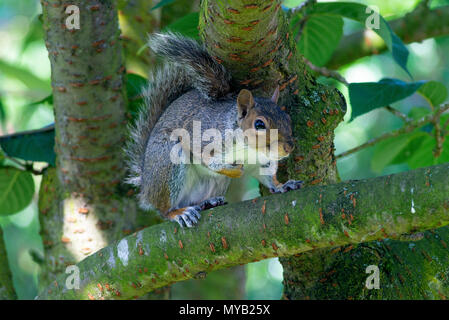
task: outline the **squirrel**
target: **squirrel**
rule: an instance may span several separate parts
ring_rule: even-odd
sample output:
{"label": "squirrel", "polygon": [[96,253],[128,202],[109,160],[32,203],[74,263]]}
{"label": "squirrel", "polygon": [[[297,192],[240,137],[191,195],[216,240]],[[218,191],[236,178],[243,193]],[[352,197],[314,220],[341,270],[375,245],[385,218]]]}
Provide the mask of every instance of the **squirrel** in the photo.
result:
{"label": "squirrel", "polygon": [[[144,90],[144,103],[135,122],[130,128],[130,137],[125,148],[129,175],[125,181],[139,188],[138,199],[140,207],[145,210],[156,209],[164,218],[178,222],[181,227],[192,227],[197,224],[200,218],[200,211],[226,204],[224,197],[232,179],[241,177],[245,173],[255,178],[273,193],[279,193],[301,188],[303,182],[292,180],[282,184],[276,180],[277,162],[288,156],[294,148],[290,117],[276,105],[279,97],[279,85],[276,89],[271,99],[253,96],[247,88],[234,93],[231,87],[231,75],[207,51],[204,46],[196,41],[174,33],[151,34],[148,45],[155,54],[165,59],[165,63],[150,74],[148,86]],[[208,157],[202,157],[202,152],[190,147],[190,137],[195,134],[195,122],[201,125],[200,131],[203,135],[211,129],[218,131],[222,138],[226,130],[248,130],[247,139],[230,145],[238,149],[220,151],[212,150]],[[257,161],[250,164],[243,161],[250,156],[257,156]],[[184,135],[173,138],[173,131],[184,130]],[[269,173],[261,174],[261,168],[271,168]],[[185,161],[173,161],[173,155]],[[199,143],[204,147],[204,136]],[[241,161],[226,161],[230,158]],[[270,129],[277,129],[273,135]]]}

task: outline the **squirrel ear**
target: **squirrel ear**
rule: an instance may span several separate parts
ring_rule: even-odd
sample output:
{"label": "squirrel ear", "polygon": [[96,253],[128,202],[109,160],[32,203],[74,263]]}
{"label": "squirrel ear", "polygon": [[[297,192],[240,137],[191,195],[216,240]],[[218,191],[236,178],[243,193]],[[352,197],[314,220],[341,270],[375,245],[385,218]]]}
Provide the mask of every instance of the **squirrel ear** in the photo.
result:
{"label": "squirrel ear", "polygon": [[275,103],[276,104],[277,104],[279,97],[280,93],[280,89],[278,84],[272,96],[271,101]]}
{"label": "squirrel ear", "polygon": [[246,89],[242,89],[239,93],[238,97],[237,98],[237,104],[239,116],[239,118],[241,118],[245,117],[248,112],[254,105],[254,99],[251,92],[250,91]]}

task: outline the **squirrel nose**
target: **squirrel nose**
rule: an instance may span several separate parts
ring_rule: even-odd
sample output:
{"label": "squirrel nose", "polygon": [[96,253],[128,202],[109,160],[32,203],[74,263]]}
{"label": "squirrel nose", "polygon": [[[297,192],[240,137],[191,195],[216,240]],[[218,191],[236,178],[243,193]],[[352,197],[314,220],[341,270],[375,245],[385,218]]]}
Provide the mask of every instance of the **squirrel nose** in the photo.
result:
{"label": "squirrel nose", "polygon": [[286,141],[288,142],[284,143],[284,148],[285,152],[290,153],[294,150],[294,143],[291,141]]}

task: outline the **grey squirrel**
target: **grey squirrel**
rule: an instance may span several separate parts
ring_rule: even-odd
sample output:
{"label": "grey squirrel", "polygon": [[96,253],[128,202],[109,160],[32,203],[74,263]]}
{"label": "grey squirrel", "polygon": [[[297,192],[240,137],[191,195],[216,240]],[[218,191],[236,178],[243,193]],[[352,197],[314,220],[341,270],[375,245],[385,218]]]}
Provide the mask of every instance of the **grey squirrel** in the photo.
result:
{"label": "grey squirrel", "polygon": [[[148,86],[145,91],[145,102],[134,125],[130,129],[130,138],[125,149],[130,174],[126,182],[140,188],[138,196],[139,204],[143,209],[156,209],[163,217],[177,222],[183,227],[191,227],[198,223],[201,210],[225,204],[224,196],[232,179],[248,174],[256,178],[273,193],[284,192],[302,187],[302,181],[291,180],[281,185],[276,179],[277,162],[290,154],[294,147],[290,117],[277,106],[279,86],[275,91],[271,99],[253,96],[249,90],[243,89],[237,93],[231,91],[230,76],[223,66],[213,59],[202,45],[194,40],[172,33],[154,34],[150,36],[149,47],[158,55],[166,60],[163,66],[150,74]],[[202,152],[190,147],[190,137],[195,134],[195,122],[201,125],[200,131],[203,135],[212,129],[218,130],[222,138],[225,131],[240,129],[244,132],[249,132],[247,139],[240,143],[232,142],[233,150],[225,149],[217,153],[215,149],[205,158]],[[173,131],[182,129],[187,135],[173,139]],[[247,159],[249,155],[258,158],[257,162],[246,163],[243,158]],[[271,173],[262,175],[260,169],[271,167]],[[175,163],[172,158],[173,155],[186,161]],[[201,138],[199,142],[203,150],[207,139]],[[271,129],[278,129],[273,136]],[[270,152],[278,151],[274,157]],[[240,161],[226,161],[230,158]]]}

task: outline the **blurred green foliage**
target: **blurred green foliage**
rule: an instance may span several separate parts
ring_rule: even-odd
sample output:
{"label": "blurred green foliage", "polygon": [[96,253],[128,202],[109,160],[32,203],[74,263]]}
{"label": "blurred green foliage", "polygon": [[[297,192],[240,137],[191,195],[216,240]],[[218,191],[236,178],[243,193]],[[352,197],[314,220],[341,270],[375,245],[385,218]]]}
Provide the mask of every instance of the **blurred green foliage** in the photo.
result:
{"label": "blurred green foliage", "polygon": [[[53,112],[51,104],[50,67],[44,42],[42,27],[39,16],[41,10],[39,0],[1,0],[0,5],[0,38],[2,42],[0,49],[0,135],[26,130],[38,129],[53,122]],[[337,164],[342,179],[360,179],[404,171],[415,168],[449,161],[449,139],[445,142],[442,155],[436,160],[431,154],[435,147],[434,128],[430,125],[403,136],[388,140],[339,160]],[[42,254],[43,250],[40,236],[35,195],[30,205],[14,216],[0,217],[0,224],[4,230],[9,259],[18,296],[22,299],[32,299],[36,293],[38,265],[32,258]],[[331,79],[321,77],[318,81],[338,87],[347,98],[349,109],[344,122],[337,128],[335,142],[337,154],[357,146],[384,133],[400,128],[403,124],[400,119],[382,109],[378,109],[363,114],[357,110],[359,116],[350,122],[352,113],[347,87]],[[433,80],[443,84],[447,90],[449,81],[449,36],[408,45],[410,53],[408,67],[415,80]],[[390,52],[381,55],[363,58],[339,70],[349,82],[377,82],[385,77],[410,82],[410,78],[392,58]],[[282,268],[276,258],[247,265],[246,295],[248,299],[280,299],[282,291]],[[393,107],[412,118],[417,119],[431,112],[433,107],[448,98],[442,99],[441,85],[430,85],[428,99],[416,93],[403,100],[393,103]],[[381,15],[387,19],[403,16],[412,9],[420,0],[358,0],[353,2],[379,7]],[[321,28],[323,33],[342,30],[342,36],[358,30],[364,26],[345,17],[334,18],[334,24],[326,25],[318,17],[308,27]],[[329,51],[336,47],[335,41],[321,42],[322,46],[306,46],[304,37],[299,45],[302,52],[309,52],[315,64],[323,64],[330,56]],[[181,30],[193,37],[198,37],[195,25],[199,15],[190,13],[184,17],[168,24],[166,29]],[[449,5],[449,0],[432,0],[432,6]],[[141,80],[132,78],[129,84],[136,90]],[[293,7],[303,1],[287,0],[285,4]],[[161,1],[169,7],[176,5],[173,1]],[[39,186],[40,176],[33,176],[35,185]],[[441,123],[445,123],[449,116],[442,116]],[[334,39],[341,38],[338,31]],[[135,103],[141,101],[137,96]]]}

